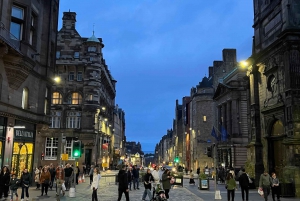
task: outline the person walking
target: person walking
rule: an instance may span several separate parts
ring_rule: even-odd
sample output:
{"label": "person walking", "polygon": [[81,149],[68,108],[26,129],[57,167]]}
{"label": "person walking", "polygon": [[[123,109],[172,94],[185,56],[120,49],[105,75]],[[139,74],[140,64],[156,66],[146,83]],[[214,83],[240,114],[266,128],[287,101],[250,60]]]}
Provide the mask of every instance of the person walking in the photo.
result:
{"label": "person walking", "polygon": [[18,201],[18,195],[17,190],[19,186],[20,182],[20,180],[16,178],[16,175],[14,174],[12,174],[12,177],[9,183],[11,195],[11,201],[13,201],[13,196],[15,193],[16,197],[16,201]]}
{"label": "person walking", "polygon": [[270,193],[270,188],[272,183],[271,178],[266,169],[265,169],[263,174],[261,174],[259,182],[259,188],[261,188],[263,190],[264,196],[265,201],[269,200],[268,199],[268,197]]}
{"label": "person walking", "polygon": [[169,169],[165,169],[164,173],[162,175],[162,186],[165,192],[165,195],[168,200],[169,198],[169,192],[171,188],[170,179],[171,181],[172,176],[170,175],[170,171]]}
{"label": "person walking", "polygon": [[59,196],[61,191],[62,191],[64,197],[65,193],[65,188],[63,188],[65,180],[64,179],[64,171],[62,167],[58,166],[56,169],[55,173],[56,185],[56,196]]}
{"label": "person walking", "polygon": [[5,166],[3,167],[2,167],[0,175],[0,199],[2,199],[2,195],[4,194],[4,195],[5,200],[8,196],[9,187],[10,177],[10,173],[7,167]]}
{"label": "person walking", "polygon": [[[241,173],[239,173],[239,184],[241,189],[242,195],[242,200],[245,201],[245,200],[248,201],[249,199],[249,180],[248,176],[245,172],[245,170],[243,167],[241,170]],[[246,195],[246,200],[245,197],[245,193]]]}
{"label": "person walking", "polygon": [[40,177],[42,169],[42,166],[38,167],[40,168],[36,168],[35,173],[35,179],[36,185],[36,189],[40,189]]}
{"label": "person walking", "polygon": [[78,186],[78,179],[80,172],[79,166],[76,166],[75,170],[76,178],[76,183]]}
{"label": "person walking", "polygon": [[235,192],[236,188],[237,188],[235,179],[233,177],[232,173],[228,173],[227,176],[226,180],[227,196],[227,200],[230,201],[230,197],[231,199],[231,201],[234,201],[235,196]]}
{"label": "person walking", "polygon": [[64,170],[65,176],[64,174],[65,178],[64,177],[65,181],[65,184],[66,190],[69,190],[72,184],[73,179],[72,174],[73,176],[73,169],[69,163],[68,163],[65,168]]}
{"label": "person walking", "polygon": [[195,186],[194,175],[194,174],[192,170],[190,170],[190,179],[189,184],[194,184]]}
{"label": "person walking", "polygon": [[133,177],[132,169],[130,166],[128,169],[127,175],[128,173],[128,181],[129,189],[130,191],[133,189],[131,189]]}
{"label": "person walking", "polygon": [[24,169],[22,173],[21,178],[20,180],[22,189],[21,194],[21,201],[24,201],[24,194],[26,194],[26,201],[30,200],[29,199],[29,194],[28,190],[31,183],[32,183],[31,180],[31,176],[29,172],[28,173],[28,169]]}
{"label": "person walking", "polygon": [[94,168],[93,179],[93,181],[91,185],[91,188],[93,192],[92,193],[92,201],[98,201],[97,194],[97,189],[99,188],[99,184],[101,177],[99,168]]}
{"label": "person walking", "polygon": [[46,196],[47,196],[49,184],[51,180],[51,177],[50,172],[49,172],[47,167],[43,167],[42,172],[40,178],[40,184],[42,185],[41,192],[41,196],[45,195],[44,194],[44,192]]}
{"label": "person walking", "polygon": [[118,176],[118,182],[119,180],[118,185],[119,183],[118,188],[118,201],[121,201],[122,195],[124,192],[126,199],[126,201],[129,201],[129,197],[128,180],[128,175],[126,171],[126,166],[124,165],[122,165],[122,169],[119,171]]}
{"label": "person walking", "polygon": [[95,166],[91,165],[89,173],[90,181],[90,185],[91,185],[93,181],[93,177],[94,167]]}
{"label": "person walking", "polygon": [[49,169],[50,174],[51,176],[51,180],[49,181],[51,181],[49,185],[50,189],[51,190],[52,190],[54,182],[56,171],[56,170],[52,163],[51,162]]}
{"label": "person walking", "polygon": [[275,195],[277,195],[277,201],[280,201],[280,192],[279,179],[277,178],[275,173],[274,172],[270,175],[272,175],[271,180],[271,181],[272,197],[273,201],[275,201]]}
{"label": "person walking", "polygon": [[151,175],[151,170],[149,169],[147,169],[147,173],[144,176],[144,186],[145,188],[142,198],[143,201],[145,200],[147,195],[148,195],[150,200],[152,200],[151,187],[152,189],[151,184],[153,181],[154,183],[154,178],[152,174]]}
{"label": "person walking", "polygon": [[133,174],[133,182],[134,190],[138,189],[139,191],[139,168],[138,170],[137,165],[134,165],[133,168],[133,172],[132,170]]}

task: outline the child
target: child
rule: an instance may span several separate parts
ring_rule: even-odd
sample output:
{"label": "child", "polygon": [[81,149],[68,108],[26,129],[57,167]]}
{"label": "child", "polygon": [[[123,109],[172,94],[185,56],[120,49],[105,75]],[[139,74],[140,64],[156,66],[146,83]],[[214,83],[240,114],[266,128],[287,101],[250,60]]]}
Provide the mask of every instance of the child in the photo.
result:
{"label": "child", "polygon": [[13,201],[13,194],[17,195],[16,196],[16,201],[18,200],[18,196],[17,192],[18,186],[19,188],[20,181],[17,179],[15,174],[12,174],[12,177],[9,184],[11,192],[11,201]]}

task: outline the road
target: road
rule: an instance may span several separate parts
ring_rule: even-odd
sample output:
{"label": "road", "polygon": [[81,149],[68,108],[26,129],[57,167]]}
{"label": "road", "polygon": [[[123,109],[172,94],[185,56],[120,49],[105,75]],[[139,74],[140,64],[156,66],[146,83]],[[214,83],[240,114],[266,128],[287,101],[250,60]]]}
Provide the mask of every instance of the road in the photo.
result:
{"label": "road", "polygon": [[[198,180],[195,180],[197,185],[189,185],[188,183],[189,179],[185,178],[183,187],[176,186],[171,189],[170,193],[170,197],[169,201],[210,201],[215,200],[214,182],[210,181],[210,190],[198,190]],[[99,201],[113,201],[117,200],[117,193],[118,191],[117,186],[114,181],[115,181],[114,172],[102,173],[102,177],[100,181],[100,188],[98,191],[98,197]],[[92,191],[91,191],[88,178],[86,178],[86,182],[76,185],[76,190],[75,197],[69,197],[68,190],[65,196],[60,199],[62,201],[83,201],[92,199]],[[29,191],[31,201],[33,197],[34,198],[39,198],[35,200],[46,201],[55,201],[55,190],[48,192],[48,196],[40,196],[41,193],[40,190],[36,190],[35,187],[31,187]],[[130,201],[141,201],[144,188],[140,183],[140,190],[133,190],[129,192],[130,197]],[[258,194],[256,190],[250,190],[249,201],[263,200]],[[227,200],[227,193],[224,185],[218,185],[218,188],[221,192],[221,200]],[[236,190],[235,201],[242,201],[241,194],[240,190]],[[299,200],[299,198],[281,198],[281,201],[294,201]],[[21,193],[21,189],[18,189],[19,196]],[[125,201],[125,198],[123,194],[122,201]],[[271,195],[270,195],[268,200],[272,200]]]}

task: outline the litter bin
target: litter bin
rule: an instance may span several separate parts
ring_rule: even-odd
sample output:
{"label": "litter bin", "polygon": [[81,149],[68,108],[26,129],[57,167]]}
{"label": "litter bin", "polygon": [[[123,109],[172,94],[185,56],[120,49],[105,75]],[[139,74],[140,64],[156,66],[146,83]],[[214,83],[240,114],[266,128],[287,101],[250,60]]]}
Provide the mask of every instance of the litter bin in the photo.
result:
{"label": "litter bin", "polygon": [[209,179],[199,179],[199,184],[198,189],[201,190],[209,190]]}

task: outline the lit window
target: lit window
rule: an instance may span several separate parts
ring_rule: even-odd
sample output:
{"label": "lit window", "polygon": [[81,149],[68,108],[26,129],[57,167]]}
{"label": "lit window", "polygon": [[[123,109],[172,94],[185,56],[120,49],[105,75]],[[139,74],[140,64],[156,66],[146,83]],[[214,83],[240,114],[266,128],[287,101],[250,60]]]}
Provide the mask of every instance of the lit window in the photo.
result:
{"label": "lit window", "polygon": [[81,71],[77,73],[77,81],[82,81],[82,72]]}
{"label": "lit window", "polygon": [[10,28],[10,32],[14,37],[11,38],[14,39],[21,40],[22,38],[22,32],[24,20],[24,9],[21,8],[16,6],[12,6],[11,21]]}
{"label": "lit window", "polygon": [[52,104],[62,104],[62,95],[58,92],[54,92],[52,95]]}
{"label": "lit window", "polygon": [[50,124],[50,128],[60,128],[61,126],[61,111],[52,111],[51,113]]}
{"label": "lit window", "polygon": [[23,109],[27,109],[28,107],[28,92],[29,94],[28,88],[23,88],[22,101],[22,107]]}
{"label": "lit window", "polygon": [[206,122],[207,118],[206,120],[206,116],[203,116],[203,121]]}
{"label": "lit window", "polygon": [[74,52],[74,58],[79,58],[79,52]]}
{"label": "lit window", "polygon": [[73,94],[69,96],[68,100],[68,104],[81,104],[82,102],[82,96],[78,93],[71,93]]}
{"label": "lit window", "polygon": [[67,115],[66,122],[66,126],[67,124],[66,128],[75,128],[79,129],[81,125],[81,112],[68,112]]}
{"label": "lit window", "polygon": [[74,72],[69,72],[69,81],[73,81],[74,79]]}
{"label": "lit window", "polygon": [[89,101],[92,101],[93,99],[93,95],[91,94],[90,93],[87,97],[88,102]]}
{"label": "lit window", "polygon": [[45,160],[55,160],[57,159],[58,149],[58,138],[54,138],[52,137],[50,138],[46,138],[45,151]]}

